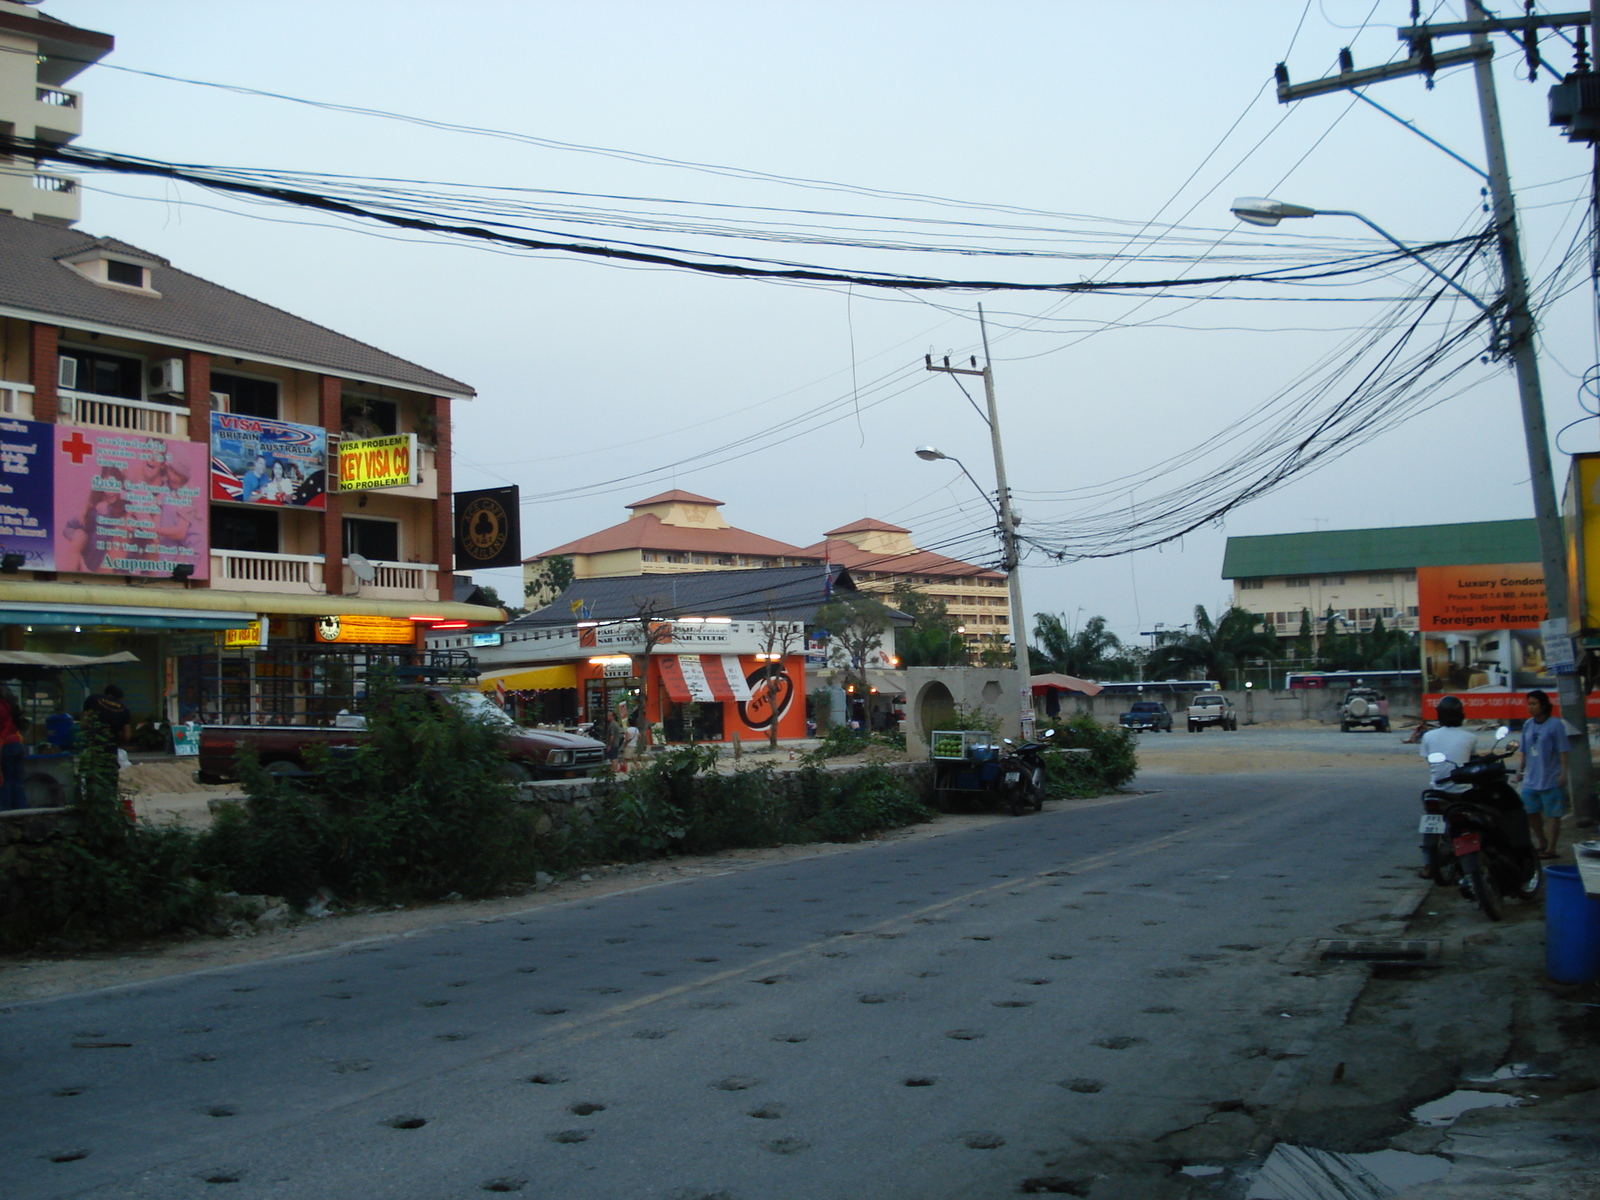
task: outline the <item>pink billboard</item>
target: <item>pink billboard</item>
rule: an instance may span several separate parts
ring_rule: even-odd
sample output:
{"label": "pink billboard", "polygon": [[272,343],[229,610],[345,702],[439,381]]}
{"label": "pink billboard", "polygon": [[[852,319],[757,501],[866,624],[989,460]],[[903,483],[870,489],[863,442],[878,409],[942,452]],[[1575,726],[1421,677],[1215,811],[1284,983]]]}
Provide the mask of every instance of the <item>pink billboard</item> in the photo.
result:
{"label": "pink billboard", "polygon": [[192,567],[192,579],[205,579],[209,575],[207,486],[210,448],[205,444],[125,432],[54,426],[54,568],[60,572],[123,576],[168,577],[180,566]]}

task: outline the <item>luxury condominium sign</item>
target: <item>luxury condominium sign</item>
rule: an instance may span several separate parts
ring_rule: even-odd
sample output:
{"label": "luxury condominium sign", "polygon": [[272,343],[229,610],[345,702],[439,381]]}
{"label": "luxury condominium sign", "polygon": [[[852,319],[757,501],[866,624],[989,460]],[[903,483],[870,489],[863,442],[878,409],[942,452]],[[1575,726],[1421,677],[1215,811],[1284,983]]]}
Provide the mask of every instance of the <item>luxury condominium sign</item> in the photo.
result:
{"label": "luxury condominium sign", "polygon": [[418,483],[417,440],[414,432],[371,438],[346,440],[340,443],[338,454],[338,491],[344,492],[410,486]]}

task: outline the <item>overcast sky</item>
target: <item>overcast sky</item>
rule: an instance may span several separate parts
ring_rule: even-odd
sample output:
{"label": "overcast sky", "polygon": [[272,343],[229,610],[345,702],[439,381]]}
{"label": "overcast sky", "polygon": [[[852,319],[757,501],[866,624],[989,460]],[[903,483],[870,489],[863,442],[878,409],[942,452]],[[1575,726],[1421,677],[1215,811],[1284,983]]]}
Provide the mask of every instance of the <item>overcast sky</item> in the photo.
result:
{"label": "overcast sky", "polygon": [[[477,136],[94,67],[71,85],[85,92],[85,147],[191,163],[650,198],[649,210],[738,215],[771,232],[818,220],[788,210],[859,213],[898,238],[917,228],[940,246],[1029,247],[1029,258],[726,239],[526,220],[528,228],[866,271],[1031,282],[1219,276],[1377,248],[1362,225],[1334,216],[1241,233],[1227,210],[1235,196],[1268,194],[1313,207],[1360,210],[1409,244],[1446,240],[1481,229],[1480,178],[1381,113],[1342,94],[1280,107],[1269,81],[1281,58],[1298,81],[1331,73],[1342,45],[1365,67],[1395,57],[1408,0],[1277,0],[1271,3],[596,3],[235,0],[49,0],[48,13],[116,36],[113,65],[666,159],[1054,214],[1050,217],[815,188]],[[1009,475],[1027,531],[1128,513],[1224,461],[1201,448],[1229,423],[1303,394],[1305,373],[1371,324],[1419,314],[1385,304],[1428,282],[1415,266],[1331,288],[1222,284],[1145,296],[893,291],[732,280],[541,253],[493,252],[450,240],[372,228],[152,180],[91,177],[80,228],[160,252],[180,267],[470,383],[480,394],[456,413],[457,488],[521,484],[526,555],[622,520],[626,503],[675,485],[720,499],[733,525],[803,545],[863,515],[908,525],[920,544],[988,563],[995,553],[985,502],[949,464],[916,460],[914,446],[936,444],[993,487],[987,429],[950,378],[920,371],[922,355],[978,353],[977,302],[988,310]],[[1100,613],[1125,637],[1226,603],[1222,550],[1230,535],[1531,516],[1516,387],[1506,368],[1473,364],[1406,423],[1379,418],[1367,443],[1158,551],[1057,565],[1034,552],[1022,572],[1028,611],[1061,611],[1070,624]],[[1530,275],[1543,281],[1565,258],[1585,217],[1589,152],[1547,127],[1545,75],[1534,85],[1503,38],[1495,61],[1512,171],[1524,211]],[[1369,95],[1475,164],[1485,160],[1470,70],[1378,85]],[[1578,285],[1540,314],[1550,429],[1580,419],[1579,378],[1596,360],[1592,293]],[[1150,220],[1186,227],[1127,261],[1039,256],[1038,251],[1114,250]],[[1584,422],[1561,436],[1566,451],[1595,448],[1594,425]],[[1099,488],[1090,511],[1055,492]],[[1427,331],[1472,314],[1436,306]],[[1476,265],[1462,279],[1481,291],[1495,276]],[[514,595],[514,571],[482,576]],[[1571,53],[1552,41],[1547,52],[1566,71]]]}

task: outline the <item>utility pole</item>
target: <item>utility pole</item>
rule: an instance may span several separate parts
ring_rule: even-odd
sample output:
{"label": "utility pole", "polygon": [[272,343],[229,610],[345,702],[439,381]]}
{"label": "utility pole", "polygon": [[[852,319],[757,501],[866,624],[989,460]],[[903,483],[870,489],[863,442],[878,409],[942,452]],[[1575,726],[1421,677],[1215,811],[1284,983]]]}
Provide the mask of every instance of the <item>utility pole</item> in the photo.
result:
{"label": "utility pole", "polygon": [[[1283,103],[1416,74],[1431,76],[1441,67],[1469,61],[1473,64],[1486,153],[1491,206],[1505,280],[1505,352],[1510,356],[1516,373],[1544,575],[1548,617],[1571,625],[1565,534],[1556,497],[1530,309],[1491,62],[1494,51],[1488,36],[1495,31],[1533,37],[1535,29],[1574,25],[1585,27],[1594,21],[1595,11],[1501,20],[1489,18],[1480,0],[1467,0],[1467,22],[1433,25],[1416,25],[1398,30],[1398,38],[1411,44],[1412,54],[1407,60],[1356,72],[1347,50],[1341,54],[1341,74],[1302,85],[1291,85],[1284,64],[1277,67],[1278,99]],[[1580,676],[1570,673],[1556,675],[1562,717],[1576,729],[1583,752],[1568,756],[1568,770],[1578,823],[1594,824],[1595,804],[1583,689]],[[1432,49],[1434,37],[1469,35],[1469,47],[1436,53]]]}
{"label": "utility pole", "polygon": [[925,360],[927,370],[954,375],[980,375],[984,384],[996,479],[999,522],[1003,556],[1003,566],[1007,574],[1014,662],[1021,675],[1021,713],[1023,738],[1031,737],[1034,723],[1030,657],[1027,641],[1027,624],[1020,580],[1020,556],[1016,532],[1017,522],[1012,511],[1010,493],[1006,478],[1001,434],[986,325],[981,303],[978,310],[985,359],[982,369],[965,369],[951,366],[947,357],[942,365],[935,365],[929,355]]}

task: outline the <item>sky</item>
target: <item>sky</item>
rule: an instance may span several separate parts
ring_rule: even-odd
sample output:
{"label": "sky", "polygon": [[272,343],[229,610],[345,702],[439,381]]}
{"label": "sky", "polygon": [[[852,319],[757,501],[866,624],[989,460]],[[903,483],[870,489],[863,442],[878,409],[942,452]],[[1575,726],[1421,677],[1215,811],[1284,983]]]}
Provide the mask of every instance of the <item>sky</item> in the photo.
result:
{"label": "sky", "polygon": [[[824,225],[874,229],[873,246],[719,238],[683,228],[615,229],[545,213],[522,223],[564,242],[607,236],[668,248],[963,281],[1199,280],[1368,254],[1384,245],[1357,221],[1328,215],[1266,231],[1238,225],[1228,205],[1251,194],[1365,214],[1409,246],[1448,241],[1483,229],[1481,178],[1392,118],[1343,93],[1280,106],[1270,81],[1279,60],[1298,82],[1333,73],[1342,46],[1364,67],[1396,57],[1409,0],[1150,3],[1137,8],[1099,3],[613,3],[163,0],[47,0],[47,13],[116,36],[115,53],[71,84],[85,95],[83,146],[166,161],[456,185],[456,193],[613,209],[632,196],[634,211],[744,221],[768,234]],[[469,383],[479,394],[455,413],[456,488],[521,485],[525,555],[621,521],[625,504],[676,486],[717,499],[731,524],[800,545],[866,515],[909,527],[919,545],[989,565],[998,558],[988,501],[950,464],[913,457],[930,443],[961,460],[983,490],[995,487],[987,426],[951,377],[922,370],[923,355],[982,355],[977,305],[985,307],[1009,480],[1031,548],[1020,575],[1028,612],[1059,612],[1070,627],[1098,614],[1125,640],[1228,603],[1221,562],[1227,536],[1526,517],[1533,513],[1515,380],[1476,332],[1453,346],[1449,384],[1410,405],[1374,405],[1347,449],[1162,547],[1100,558],[1049,557],[1051,547],[1117,551],[1166,498],[1195,515],[1193,482],[1209,472],[1219,498],[1239,493],[1252,475],[1251,442],[1331,409],[1343,389],[1308,391],[1322,365],[1349,362],[1352,344],[1420,319],[1420,340],[1445,338],[1475,315],[1466,302],[1423,304],[1430,277],[1409,262],[1335,282],[1188,284],[1132,295],[794,285],[476,245],[221,195],[185,184],[96,173],[86,179],[80,228],[159,252],[179,267]],[[1494,66],[1530,276],[1550,301],[1538,313],[1548,423],[1558,452],[1596,449],[1580,381],[1597,360],[1593,297],[1582,268],[1590,153],[1547,125],[1545,72],[1531,85],[1521,56],[1502,38]],[[1470,69],[1376,85],[1367,95],[1472,163],[1485,157]],[[495,138],[137,74],[154,73],[526,136]],[[1488,294],[1499,274],[1481,255],[1460,278]],[[508,597],[521,590],[517,571],[479,573]],[[1461,4],[1424,5],[1439,21],[1462,18]],[[1570,49],[1548,42],[1557,70],[1571,69]],[[1217,437],[1240,421],[1250,436],[1218,446]]]}

